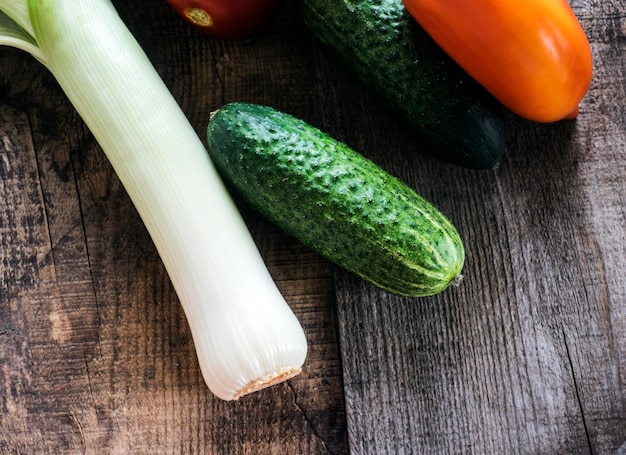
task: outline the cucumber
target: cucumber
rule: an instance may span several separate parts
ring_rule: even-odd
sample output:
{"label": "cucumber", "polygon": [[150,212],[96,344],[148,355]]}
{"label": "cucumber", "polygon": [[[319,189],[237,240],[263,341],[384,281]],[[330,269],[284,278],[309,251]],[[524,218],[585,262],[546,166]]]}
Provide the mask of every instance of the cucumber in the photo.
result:
{"label": "cucumber", "polygon": [[208,150],[212,159],[227,185],[238,192],[252,207],[290,235],[331,261],[390,293],[415,297],[432,295],[445,289],[460,276],[464,261],[464,248],[457,230],[441,212],[407,185],[349,147],[303,121],[267,106],[245,103],[229,103],[213,113],[207,128]]}
{"label": "cucumber", "polygon": [[317,38],[338,57],[341,63],[358,78],[387,106],[401,125],[418,139],[418,147],[438,159],[472,169],[489,169],[497,166],[505,155],[504,110],[498,102],[480,86],[440,48],[407,12],[401,0],[297,0],[303,20]]}

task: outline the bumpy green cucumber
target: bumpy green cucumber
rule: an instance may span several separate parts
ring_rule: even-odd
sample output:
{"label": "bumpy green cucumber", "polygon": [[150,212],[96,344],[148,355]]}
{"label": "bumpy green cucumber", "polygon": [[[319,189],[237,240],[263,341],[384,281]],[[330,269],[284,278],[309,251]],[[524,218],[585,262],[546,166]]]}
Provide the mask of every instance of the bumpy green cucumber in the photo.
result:
{"label": "bumpy green cucumber", "polygon": [[470,168],[485,169],[497,167],[505,153],[503,109],[492,97],[447,56],[406,11],[401,0],[297,0],[304,21],[323,44],[338,56],[342,63],[389,106],[399,121],[419,139],[419,148],[439,159]]}
{"label": "bumpy green cucumber", "polygon": [[428,296],[442,291],[458,278],[464,263],[464,247],[457,231],[444,215],[407,185],[352,149],[305,122],[285,113],[266,106],[243,103],[230,103],[213,113],[207,129],[208,147],[210,155],[227,184],[239,192],[254,208],[289,234],[338,265],[391,293],[408,296]]}

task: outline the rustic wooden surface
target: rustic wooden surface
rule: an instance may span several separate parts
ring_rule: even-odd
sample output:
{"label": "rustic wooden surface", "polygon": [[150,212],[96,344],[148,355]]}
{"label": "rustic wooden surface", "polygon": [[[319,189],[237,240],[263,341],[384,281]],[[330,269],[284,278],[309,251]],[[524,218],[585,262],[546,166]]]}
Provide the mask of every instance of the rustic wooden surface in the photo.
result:
{"label": "rustic wooden surface", "polygon": [[268,28],[252,38],[233,42],[211,40],[194,33],[160,0],[114,1],[201,136],[210,111],[227,101],[242,100],[269,104],[307,120],[349,144],[413,186],[442,209],[458,227],[467,247],[467,260],[463,285],[431,298],[409,299],[387,295],[332,265],[274,227],[237,201],[276,281],[305,328],[311,349],[303,374],[293,380],[231,403],[214,399],[202,381],[185,317],[148,235],[106,159],[50,74],[20,50],[0,50],[0,454],[615,454],[626,439],[626,5],[621,1],[574,0],[573,6],[591,41],[595,65],[594,81],[576,122],[539,126],[507,114],[508,159],[495,171],[472,171],[437,162],[421,152],[418,141],[402,132],[375,99],[314,39],[300,21],[292,0],[287,0]]}

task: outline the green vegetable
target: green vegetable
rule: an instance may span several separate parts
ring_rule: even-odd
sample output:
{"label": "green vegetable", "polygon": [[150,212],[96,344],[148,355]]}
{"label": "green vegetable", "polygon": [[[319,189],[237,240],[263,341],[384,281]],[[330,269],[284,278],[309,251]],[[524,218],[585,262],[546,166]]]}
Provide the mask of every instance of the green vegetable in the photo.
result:
{"label": "green vegetable", "polygon": [[358,78],[387,104],[402,124],[418,137],[420,149],[439,159],[470,168],[486,169],[498,166],[505,153],[503,111],[500,105],[441,50],[408,13],[400,0],[298,0],[302,17],[311,30]]}
{"label": "green vegetable", "polygon": [[141,48],[108,0],[0,0],[0,41],[32,52],[52,73],[106,154],[147,228],[173,283],[189,323],[203,376],[211,391],[224,400],[230,400],[289,378],[300,371],[307,352],[307,342],[301,326],[274,283],[255,244],[212,163],[202,142]]}
{"label": "green vegetable", "polygon": [[337,141],[310,125],[294,117],[266,106],[231,102],[212,114],[207,133],[209,153],[225,180],[240,192],[252,206],[295,238],[342,267],[392,293],[409,296],[427,296],[442,291],[459,278],[464,261],[463,244],[454,226],[433,206],[408,186],[344,144]]}

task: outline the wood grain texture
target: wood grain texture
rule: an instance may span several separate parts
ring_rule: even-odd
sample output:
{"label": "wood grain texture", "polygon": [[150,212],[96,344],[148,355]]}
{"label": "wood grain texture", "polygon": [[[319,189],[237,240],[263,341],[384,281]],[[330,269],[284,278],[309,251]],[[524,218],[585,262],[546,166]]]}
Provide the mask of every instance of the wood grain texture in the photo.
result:
{"label": "wood grain texture", "polygon": [[274,227],[237,199],[238,205],[276,282],[302,323],[309,341],[309,356],[301,376],[233,403],[213,398],[202,381],[185,316],[150,239],[127,196],[97,144],[45,68],[21,52],[0,47],[0,448],[2,454],[572,454],[615,455],[626,440],[626,112],[626,6],[621,2],[572,1],[572,5],[591,40],[595,66],[593,83],[577,121],[541,126],[506,115],[507,158],[499,169],[475,172],[435,161],[421,150],[419,140],[404,133],[377,100],[304,28],[292,0],[286,0],[271,25],[253,38],[221,42],[202,37],[183,24],[163,0],[113,1],[200,135],[212,110],[231,100],[266,103],[304,119],[344,141],[408,183],[441,208],[457,226],[466,245],[467,259],[462,285],[435,296],[416,300],[391,296],[338,269]]}
{"label": "wood grain texture", "polygon": [[[280,454],[286,448],[295,453],[347,453],[347,435],[333,309],[334,298],[329,265],[247,209],[241,208],[272,274],[301,321],[309,341],[309,357],[303,373],[294,380],[232,403],[213,398],[202,380],[185,317],[151,240],[105,157],[48,72],[23,53],[3,48],[0,57],[2,92],[0,135],[3,139],[2,256],[3,291],[0,303],[0,453],[171,454]],[[120,12],[140,41],[197,130],[202,135],[210,112],[228,99],[247,98],[266,102],[289,85],[293,89],[286,101],[310,107],[310,95],[294,77],[307,77],[309,35],[289,42],[281,37],[294,34],[292,12],[286,9],[257,41],[213,43],[191,32],[163,1],[139,3],[116,2]],[[292,72],[284,62],[295,61],[302,69],[299,76]]]}
{"label": "wood grain texture", "polygon": [[[507,116],[508,158],[498,170],[478,173],[445,166],[413,153],[416,146],[393,127],[368,94],[346,95],[334,73],[335,60],[323,54],[325,126],[433,200],[457,224],[468,249],[465,279],[461,286],[438,296],[417,301],[391,297],[343,273],[338,273],[338,306],[350,442],[355,453],[611,454],[626,440],[624,380],[626,327],[624,323],[626,239],[625,146],[626,122],[624,72],[624,5],[574,5],[591,38],[596,68],[594,81],[577,121],[553,125],[533,124]],[[354,110],[371,114],[354,123]]]}

